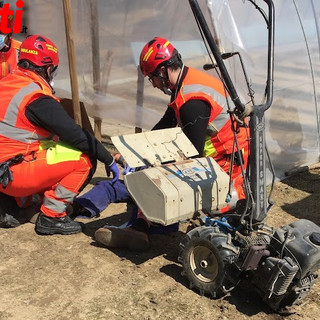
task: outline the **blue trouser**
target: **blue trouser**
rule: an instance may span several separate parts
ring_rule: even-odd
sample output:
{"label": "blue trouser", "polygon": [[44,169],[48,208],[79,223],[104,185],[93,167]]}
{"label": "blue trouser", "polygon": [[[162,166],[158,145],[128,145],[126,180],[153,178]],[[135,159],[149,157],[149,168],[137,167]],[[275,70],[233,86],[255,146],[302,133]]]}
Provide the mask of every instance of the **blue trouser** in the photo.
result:
{"label": "blue trouser", "polygon": [[93,188],[84,194],[76,198],[74,201],[78,203],[86,209],[91,215],[91,217],[97,216],[102,211],[111,203],[125,202],[131,199],[123,180],[118,180],[112,184],[111,181],[101,181],[96,184]]}

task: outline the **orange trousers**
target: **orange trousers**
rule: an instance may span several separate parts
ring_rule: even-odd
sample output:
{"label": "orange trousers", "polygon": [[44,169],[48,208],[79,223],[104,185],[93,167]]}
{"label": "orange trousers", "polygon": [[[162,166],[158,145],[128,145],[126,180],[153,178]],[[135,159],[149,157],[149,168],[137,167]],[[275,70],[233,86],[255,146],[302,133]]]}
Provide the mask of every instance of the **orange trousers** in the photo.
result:
{"label": "orange trousers", "polygon": [[[242,173],[241,166],[237,165],[234,162],[233,166],[231,176],[233,187],[237,194],[237,200],[245,199],[246,197],[243,184],[244,180]],[[231,157],[228,156],[221,159],[216,160],[216,161],[221,167],[225,172],[229,174],[230,170],[231,162]],[[248,148],[245,148],[241,150],[243,162],[243,169],[246,170],[248,164],[249,152]],[[230,210],[230,206],[226,206],[226,207],[220,209],[220,213],[224,213]]]}
{"label": "orange trousers", "polygon": [[34,194],[44,194],[43,201],[41,208],[41,212],[50,217],[62,217],[66,215],[66,208],[68,204],[73,202],[73,200],[89,181],[93,173],[92,170],[93,167],[89,158],[87,155],[82,154],[79,160],[73,161],[66,161],[54,164],[47,164],[46,157],[46,149],[33,155],[28,155],[21,163],[11,166],[11,170],[13,174],[13,181],[9,183],[5,190],[0,184],[0,192],[17,198],[21,198],[31,196]]}

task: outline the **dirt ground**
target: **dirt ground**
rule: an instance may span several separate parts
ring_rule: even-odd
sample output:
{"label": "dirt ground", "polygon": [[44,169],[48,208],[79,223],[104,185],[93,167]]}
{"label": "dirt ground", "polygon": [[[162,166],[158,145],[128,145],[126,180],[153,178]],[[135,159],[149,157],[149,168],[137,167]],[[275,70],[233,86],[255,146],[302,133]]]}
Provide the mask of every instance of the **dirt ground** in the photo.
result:
{"label": "dirt ground", "polygon": [[[58,235],[50,236],[39,236],[34,231],[34,225],[29,223],[14,229],[0,229],[0,320],[50,320],[83,319],[87,320],[108,319],[172,319],[176,320],[183,319],[226,319],[282,319],[280,315],[276,314],[264,304],[252,288],[244,283],[235,288],[230,294],[219,300],[199,295],[190,289],[187,279],[181,276],[182,267],[177,260],[179,241],[184,234],[185,224],[180,225],[180,231],[169,235],[154,235],[150,237],[151,247],[148,251],[141,253],[131,252],[127,250],[109,250],[98,245],[93,239],[94,231],[105,224],[121,225],[128,217],[125,204],[111,204],[98,218],[89,220],[78,220],[84,223],[83,233],[65,236]],[[319,203],[320,195],[320,168],[298,174],[276,184],[274,191],[275,204],[268,216],[268,225],[277,227],[301,218],[309,219],[320,225]],[[314,320],[319,319],[320,309],[320,282],[318,281],[309,295],[300,306],[295,307],[295,314],[285,317],[290,320],[307,319]],[[92,183],[104,176],[104,169],[99,166]]]}

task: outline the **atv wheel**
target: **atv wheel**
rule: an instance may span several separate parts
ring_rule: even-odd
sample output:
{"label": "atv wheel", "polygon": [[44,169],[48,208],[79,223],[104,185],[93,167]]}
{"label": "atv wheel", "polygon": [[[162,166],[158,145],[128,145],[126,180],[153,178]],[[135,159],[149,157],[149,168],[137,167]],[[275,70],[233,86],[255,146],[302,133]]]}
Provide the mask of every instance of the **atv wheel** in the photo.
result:
{"label": "atv wheel", "polygon": [[201,295],[207,294],[211,294],[213,298],[218,298],[224,295],[235,287],[239,280],[238,279],[239,272],[233,263],[238,257],[238,250],[231,242],[231,236],[221,232],[219,228],[215,227],[210,227],[202,226],[194,229],[187,233],[185,237],[180,244],[180,249],[179,260],[183,266],[183,270],[182,274],[186,276],[190,282],[190,288],[194,288],[198,290]]}

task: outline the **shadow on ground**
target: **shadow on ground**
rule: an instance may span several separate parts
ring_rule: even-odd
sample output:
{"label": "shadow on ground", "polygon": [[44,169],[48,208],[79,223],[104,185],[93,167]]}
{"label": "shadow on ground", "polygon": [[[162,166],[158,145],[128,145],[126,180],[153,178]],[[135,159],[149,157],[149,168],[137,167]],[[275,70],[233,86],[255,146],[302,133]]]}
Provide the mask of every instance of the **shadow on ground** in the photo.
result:
{"label": "shadow on ground", "polygon": [[[298,219],[307,219],[313,222],[318,225],[320,225],[319,205],[320,199],[320,178],[319,174],[320,170],[319,169],[305,172],[298,173],[281,181],[282,185],[287,186],[289,190],[281,190],[289,193],[292,200],[292,194],[296,195],[296,199],[300,199],[294,202],[290,201],[283,201],[280,206],[283,210]],[[279,198],[279,203],[281,200]],[[282,193],[283,198],[283,192]]]}

